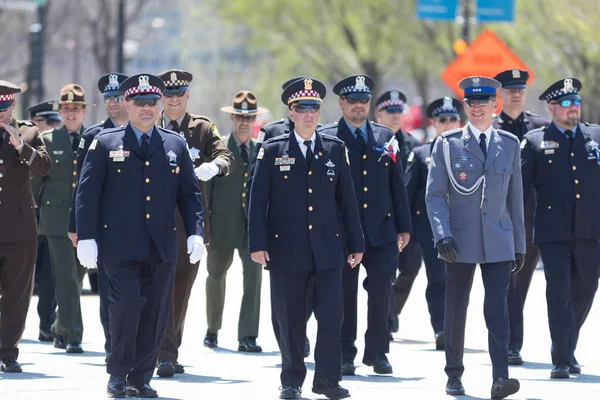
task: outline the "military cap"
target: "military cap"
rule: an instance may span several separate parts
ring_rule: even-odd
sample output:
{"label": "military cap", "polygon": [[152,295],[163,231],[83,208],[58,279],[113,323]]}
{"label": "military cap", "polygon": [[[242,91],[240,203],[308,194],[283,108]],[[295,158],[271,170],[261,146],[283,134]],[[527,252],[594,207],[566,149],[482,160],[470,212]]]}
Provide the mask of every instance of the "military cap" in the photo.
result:
{"label": "military cap", "polygon": [[284,89],[292,83],[298,80],[302,80],[308,78],[305,76],[298,76],[293,78],[292,78],[286,81],[282,84],[282,89]]}
{"label": "military cap", "polygon": [[539,96],[539,100],[546,101],[556,100],[561,99],[561,100],[572,99],[580,99],[578,94],[582,87],[582,84],[580,80],[576,78],[565,78],[555,82],[549,87]]}
{"label": "military cap", "polygon": [[39,116],[49,120],[62,121],[58,112],[58,101],[46,101],[27,108],[26,112],[30,113],[30,118],[32,119],[37,116]]}
{"label": "military cap", "polygon": [[256,97],[251,91],[244,90],[237,93],[234,97],[232,106],[226,106],[221,108],[222,111],[233,114],[244,115],[255,114],[253,115],[263,114],[268,112],[268,110],[257,105],[258,103]]}
{"label": "military cap", "polygon": [[121,83],[119,90],[122,96],[126,99],[132,98],[153,99],[159,99],[162,95],[165,85],[163,81],[157,76],[151,74],[143,73],[131,76]]}
{"label": "military cap", "polygon": [[404,109],[407,99],[405,94],[400,91],[395,90],[391,90],[385,92],[379,96],[376,102],[377,111],[392,106],[400,107]]}
{"label": "military cap", "polygon": [[122,83],[128,78],[128,76],[120,73],[111,73],[101,77],[98,81],[98,90],[102,93],[104,97],[118,96],[120,95],[119,88]]}
{"label": "military cap", "polygon": [[525,70],[514,69],[510,70],[506,70],[499,73],[493,78],[500,82],[503,88],[508,89],[522,89],[527,87],[527,81],[529,78],[529,72]]}
{"label": "military cap", "polygon": [[15,100],[15,94],[21,92],[20,87],[11,83],[6,81],[0,80],[0,112],[7,111]]}
{"label": "military cap", "polygon": [[464,92],[464,99],[482,99],[496,96],[496,90],[502,86],[497,80],[491,78],[480,76],[471,76],[460,80],[459,86]]}
{"label": "military cap", "polygon": [[193,79],[193,75],[189,72],[184,70],[172,69],[161,73],[157,76],[164,81],[165,87],[164,92],[167,93],[183,92],[187,91],[190,83]]}
{"label": "military cap", "polygon": [[371,91],[374,86],[374,82],[372,78],[366,75],[352,75],[343,79],[336,84],[333,89],[333,92],[341,97],[350,97],[360,99],[367,99],[372,98]]}
{"label": "military cap", "polygon": [[437,99],[430,103],[427,109],[426,113],[429,118],[432,118],[444,116],[454,116],[458,117],[462,108],[462,103],[458,100],[454,98],[446,96],[442,98]]}
{"label": "military cap", "polygon": [[94,106],[95,104],[86,103],[85,98],[85,91],[80,85],[76,84],[67,84],[61,88],[59,103],[59,105],[66,104],[77,104]]}
{"label": "military cap", "polygon": [[289,106],[293,103],[312,105],[320,105],[325,97],[326,95],[326,89],[323,83],[315,79],[308,77],[297,80],[288,85],[283,91],[281,98],[283,103]]}

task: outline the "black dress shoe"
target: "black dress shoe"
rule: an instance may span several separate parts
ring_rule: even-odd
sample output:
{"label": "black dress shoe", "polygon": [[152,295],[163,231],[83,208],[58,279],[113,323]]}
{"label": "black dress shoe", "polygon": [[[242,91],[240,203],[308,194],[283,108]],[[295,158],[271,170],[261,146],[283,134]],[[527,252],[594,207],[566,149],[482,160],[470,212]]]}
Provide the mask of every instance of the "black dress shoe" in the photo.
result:
{"label": "black dress shoe", "polygon": [[551,378],[554,379],[568,379],[569,377],[569,370],[567,365],[556,365],[552,371],[551,372]]}
{"label": "black dress shoe", "polygon": [[66,352],[72,354],[79,354],[84,352],[80,342],[73,342],[73,343],[69,343],[66,348]]}
{"label": "black dress shoe", "polygon": [[283,385],[283,386],[279,388],[280,392],[279,398],[282,399],[295,399],[300,398],[301,394],[301,390],[299,386],[295,385]]}
{"label": "black dress shoe", "polygon": [[180,363],[176,362],[175,367],[175,373],[177,374],[181,374],[185,373],[185,371],[184,367]]}
{"label": "black dress shoe", "polygon": [[8,356],[0,360],[0,371],[8,373],[21,373],[22,371],[21,365],[17,362],[15,358],[11,356]]}
{"label": "black dress shoe", "polygon": [[465,395],[465,390],[463,386],[460,378],[454,377],[448,378],[448,379],[446,387],[446,393],[447,395],[456,396]]}
{"label": "black dress shoe", "polygon": [[568,372],[571,374],[581,374],[581,368],[579,364],[575,362],[575,363],[569,365],[568,368]]}
{"label": "black dress shoe", "polygon": [[42,342],[52,342],[53,340],[53,334],[49,331],[43,329],[39,329],[39,333],[38,340]]}
{"label": "black dress shoe", "polygon": [[126,389],[126,394],[128,397],[147,398],[154,398],[158,397],[157,391],[152,388],[149,384],[135,385],[127,384]]}
{"label": "black dress shoe", "polygon": [[374,354],[363,358],[363,364],[374,367],[374,372],[378,374],[392,374],[393,370],[391,364],[389,363],[385,354]]}
{"label": "black dress shoe", "polygon": [[159,377],[164,378],[173,377],[176,371],[175,372],[175,367],[172,362],[167,360],[162,360],[159,364],[156,372]]}
{"label": "black dress shoe", "polygon": [[314,379],[313,383],[312,392],[316,394],[320,394],[325,396],[330,399],[340,399],[350,397],[349,391],[345,388],[341,387],[337,381],[333,381],[320,379]]}
{"label": "black dress shoe", "polygon": [[500,377],[494,380],[491,390],[491,399],[502,399],[511,395],[518,392],[520,388],[520,384],[518,380],[513,378]]}
{"label": "black dress shoe", "polygon": [[305,336],[304,351],[304,355],[303,353],[304,358],[306,358],[310,356],[310,342],[308,338],[306,337]]}
{"label": "black dress shoe", "polygon": [[110,398],[122,398],[126,397],[126,381],[124,377],[111,376],[107,385],[107,393]]}
{"label": "black dress shoe", "polygon": [[355,374],[356,369],[355,365],[351,362],[343,362],[342,364],[341,371],[342,375],[347,376],[354,376]]}
{"label": "black dress shoe", "polygon": [[519,350],[513,349],[515,350],[509,350],[508,357],[508,364],[511,365],[522,365],[523,361]]}
{"label": "black dress shoe", "polygon": [[211,333],[207,330],[203,343],[205,347],[212,348],[216,348],[218,345],[217,334],[215,333]]}
{"label": "black dress shoe", "polygon": [[243,352],[259,353],[262,352],[262,348],[256,343],[256,338],[252,337],[243,337],[239,342],[238,351]]}
{"label": "black dress shoe", "polygon": [[435,338],[436,350],[444,350],[445,348],[445,336],[443,331],[436,333],[435,334]]}
{"label": "black dress shoe", "polygon": [[63,339],[61,335],[55,335],[53,341],[53,345],[55,348],[62,349],[66,349],[66,346]]}

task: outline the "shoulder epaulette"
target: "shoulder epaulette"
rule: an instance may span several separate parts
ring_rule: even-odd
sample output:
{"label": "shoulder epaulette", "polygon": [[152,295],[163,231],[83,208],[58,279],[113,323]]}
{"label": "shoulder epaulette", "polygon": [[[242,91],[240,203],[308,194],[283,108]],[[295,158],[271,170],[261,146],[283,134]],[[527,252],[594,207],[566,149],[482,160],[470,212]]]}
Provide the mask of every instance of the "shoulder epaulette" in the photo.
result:
{"label": "shoulder epaulette", "polygon": [[337,121],[332,123],[323,125],[317,128],[318,131],[322,131],[330,129],[337,129],[338,125]]}
{"label": "shoulder epaulette", "polygon": [[344,141],[339,138],[335,136],[321,133],[321,137],[324,139],[333,141],[338,142],[344,144]]}
{"label": "shoulder epaulette", "polygon": [[517,142],[519,142],[519,140],[517,136],[507,131],[501,129],[497,129],[498,133],[502,134],[503,135],[516,141]]}
{"label": "shoulder epaulette", "polygon": [[371,124],[376,127],[381,128],[385,130],[389,130],[390,132],[394,133],[390,128],[384,125],[371,121]]}
{"label": "shoulder epaulette", "polygon": [[285,122],[285,118],[281,118],[280,120],[272,121],[264,125],[263,125],[261,129],[264,128],[268,128],[275,125],[283,124]]}
{"label": "shoulder epaulette", "polygon": [[540,115],[534,113],[527,110],[526,109],[525,114],[529,116],[540,117]]}
{"label": "shoulder epaulette", "polygon": [[289,134],[285,134],[277,136],[267,139],[264,143],[263,141],[263,145],[266,144],[278,141],[289,140]]}
{"label": "shoulder epaulette", "polygon": [[448,131],[441,134],[442,137],[447,137],[458,133],[462,133],[462,128],[456,128],[458,129]]}

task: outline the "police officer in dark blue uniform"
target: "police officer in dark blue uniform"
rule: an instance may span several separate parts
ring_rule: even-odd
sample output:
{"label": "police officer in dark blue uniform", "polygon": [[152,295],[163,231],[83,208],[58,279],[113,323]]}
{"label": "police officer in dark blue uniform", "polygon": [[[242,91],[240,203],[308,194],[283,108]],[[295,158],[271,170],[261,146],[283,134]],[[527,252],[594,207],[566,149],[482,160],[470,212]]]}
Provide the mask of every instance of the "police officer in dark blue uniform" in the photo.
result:
{"label": "police officer in dark blue uniform", "polygon": [[[128,121],[128,116],[124,100],[119,91],[120,84],[126,80],[128,76],[118,73],[111,73],[101,77],[98,82],[98,88],[102,94],[106,111],[109,117],[104,121],[88,128],[83,134],[79,146],[77,154],[77,173],[79,177],[81,173],[81,169],[90,145],[95,137],[104,129],[110,129],[126,125]],[[103,327],[105,338],[105,343],[104,347],[107,355],[111,352],[111,345],[108,310],[109,309],[108,288],[108,279],[105,269],[102,267],[101,256],[98,265],[97,275],[100,304],[100,320]],[[68,234],[72,241],[74,246],[77,247],[76,223],[76,195],[77,191],[75,190],[72,197],[69,211]]]}
{"label": "police officer in dark blue uniform", "polygon": [[164,88],[163,81],[151,74],[138,74],[127,79],[120,86],[121,96],[125,99],[130,122],[125,127],[106,130],[92,141],[84,162],[77,192],[76,209],[76,224],[78,239],[78,257],[85,268],[95,268],[99,252],[109,280],[109,321],[112,351],[107,360],[107,372],[111,375],[106,390],[111,397],[157,397],[157,392],[149,386],[159,349],[169,317],[177,252],[175,213],[177,207],[183,217],[191,263],[198,263],[204,251],[200,192],[185,139],[173,132],[155,126],[159,111],[158,102]]}
{"label": "police officer in dark blue uniform", "polygon": [[[352,75],[335,84],[333,91],[340,96],[339,103],[343,116],[339,122],[322,127],[319,131],[324,134],[337,136],[345,142],[349,150],[350,166],[366,244],[366,251],[362,262],[368,275],[363,284],[368,293],[368,326],[365,335],[365,345],[363,364],[374,367],[375,374],[389,374],[393,372],[386,355],[389,351],[389,337],[388,318],[391,301],[391,285],[398,263],[398,254],[410,241],[411,222],[402,166],[397,141],[392,131],[384,126],[370,122],[367,118],[371,99],[371,91],[374,81],[366,75]],[[357,301],[359,269],[346,267],[344,271],[344,320],[341,337],[343,354],[342,375],[355,375],[354,359],[357,353],[355,342],[357,334]]]}
{"label": "police officer in dark blue uniform", "polygon": [[[532,191],[524,205],[525,216],[526,240],[527,252],[524,267],[519,273],[511,276],[508,298],[508,305],[510,325],[509,360],[509,365],[522,365],[523,361],[520,352],[522,347],[524,334],[523,313],[524,304],[533,274],[540,258],[539,249],[532,242],[535,199]],[[529,75],[528,71],[515,69],[501,72],[493,77],[503,85],[497,92],[502,102],[502,111],[492,119],[492,124],[495,129],[500,129],[510,132],[521,140],[528,131],[547,125],[551,122],[524,109]]]}
{"label": "police officer in dark blue uniform", "polygon": [[349,391],[339,386],[341,351],[339,340],[343,316],[342,272],[347,261],[353,268],[360,263],[364,249],[364,241],[345,147],[342,141],[332,136],[315,133],[321,104],[327,90],[321,82],[307,77],[291,84],[282,92],[282,100],[290,109],[289,115],[295,126],[293,133],[267,140],[259,151],[251,193],[249,215],[249,245],[252,259],[269,269],[273,305],[280,330],[279,338],[282,360],[280,399],[299,398],[306,371],[302,353],[306,332],[306,319],[310,286],[314,294],[313,310],[318,323],[317,341],[315,349],[315,375],[312,392],[334,399],[349,397]]}
{"label": "police officer in dark blue uniform", "polygon": [[524,197],[528,198],[531,188],[535,188],[536,202],[533,239],[540,249],[547,284],[546,293],[549,324],[552,342],[552,360],[554,367],[550,378],[561,379],[582,372],[574,356],[580,330],[590,310],[597,289],[600,272],[600,126],[581,123],[580,92],[583,84],[576,78],[564,78],[551,85],[538,99],[545,101],[552,116],[552,123],[546,127],[529,132],[521,143]]}

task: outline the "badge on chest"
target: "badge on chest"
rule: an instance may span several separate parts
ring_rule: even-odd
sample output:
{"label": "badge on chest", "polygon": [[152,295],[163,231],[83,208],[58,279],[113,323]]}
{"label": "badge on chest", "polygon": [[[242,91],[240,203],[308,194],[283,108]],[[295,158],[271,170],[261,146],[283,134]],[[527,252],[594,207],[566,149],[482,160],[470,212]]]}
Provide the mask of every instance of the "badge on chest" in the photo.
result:
{"label": "badge on chest", "polygon": [[283,157],[275,158],[275,166],[279,166],[280,171],[290,171],[291,167],[291,165],[294,165],[296,160],[294,159],[296,158],[290,158],[289,155],[285,154],[281,156]]}
{"label": "badge on chest", "polygon": [[124,151],[121,149],[117,150],[113,150],[109,152],[109,158],[114,162],[124,162],[126,157],[129,157],[130,153],[129,151]]}

